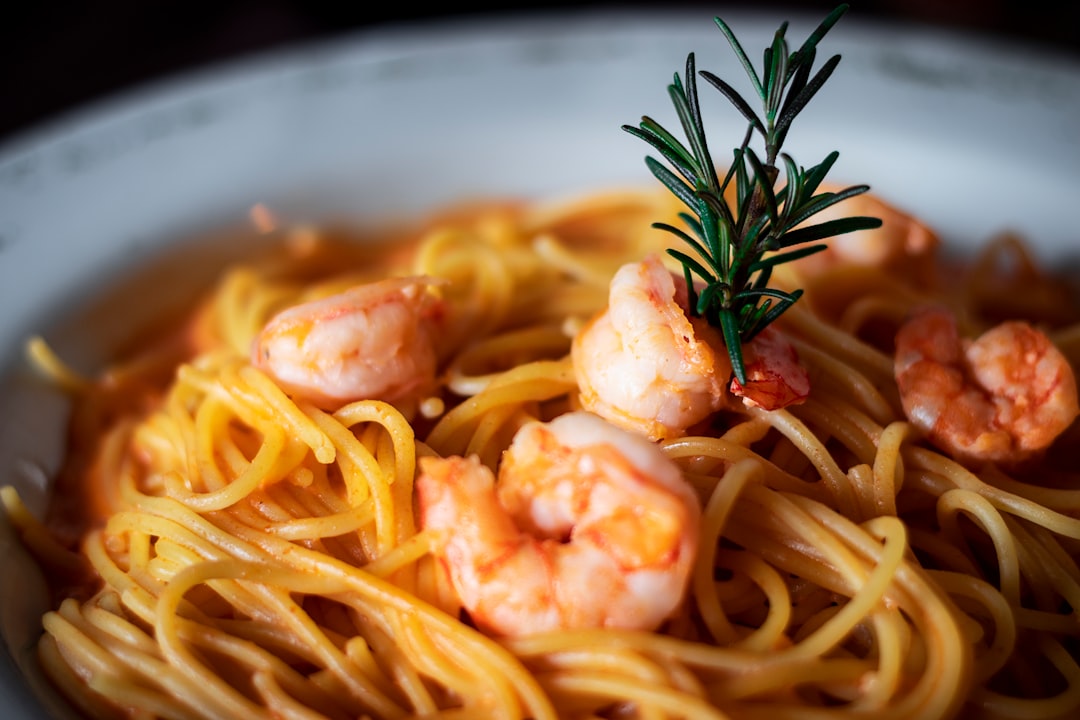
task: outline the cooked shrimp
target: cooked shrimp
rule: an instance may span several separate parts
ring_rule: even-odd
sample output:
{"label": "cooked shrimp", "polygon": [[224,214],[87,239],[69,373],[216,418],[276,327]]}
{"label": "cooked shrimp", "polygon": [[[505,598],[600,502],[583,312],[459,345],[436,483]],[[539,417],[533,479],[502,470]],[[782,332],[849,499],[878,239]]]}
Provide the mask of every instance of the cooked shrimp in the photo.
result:
{"label": "cooked shrimp", "polygon": [[[681,436],[686,430],[732,402],[725,386],[732,372],[722,336],[703,319],[690,316],[686,280],[666,269],[656,255],[637,263],[629,263],[618,270],[611,281],[608,307],[577,334],[572,346],[572,357],[583,407],[624,428],[635,430],[655,440]],[[805,400],[809,392],[809,380],[794,348],[779,331],[770,327],[744,346],[747,384],[731,381],[730,391],[748,405],[774,410]]]}
{"label": "cooked shrimp", "polygon": [[421,277],[388,279],[352,288],[342,293],[288,308],[272,318],[257,336],[252,349],[252,363],[271,376],[289,393],[327,408],[336,408],[358,399],[379,399],[391,402],[420,395],[433,389],[437,362],[433,331],[444,311],[442,302],[427,290],[434,280]]}
{"label": "cooked shrimp", "polygon": [[743,346],[745,373],[747,383],[743,385],[733,378],[730,387],[732,394],[741,397],[746,406],[774,410],[804,402],[810,391],[809,375],[805,367],[801,365],[795,348],[775,326],[769,326]]}
{"label": "cooked shrimp", "polygon": [[676,437],[724,406],[725,386],[731,371],[726,355],[713,349],[723,347],[721,336],[702,319],[688,317],[688,295],[684,279],[666,270],[658,256],[652,255],[641,262],[626,264],[615,273],[610,285],[608,307],[578,333],[572,345],[572,357],[583,407],[622,427],[640,432],[653,439]]}
{"label": "cooked shrimp", "polygon": [[653,443],[585,411],[560,416],[548,424],[534,422],[521,427],[502,459],[496,486],[494,473],[475,457],[422,458],[416,488],[422,528],[439,534],[442,543],[437,554],[464,606],[477,626],[493,634],[513,635],[554,630],[592,628],[655,629],[681,605],[697,547],[700,507],[698,499],[673,462]]}
{"label": "cooked shrimp", "polygon": [[[825,221],[854,216],[880,217],[882,224],[879,228],[856,231],[835,236],[829,239],[825,250],[797,261],[794,266],[797,272],[805,274],[816,274],[828,268],[844,265],[868,266],[886,269],[919,271],[928,267],[933,253],[940,243],[934,231],[913,217],[870,193],[864,193],[844,200],[811,217],[805,224],[815,225]],[[821,189],[835,191],[841,189],[824,187]]]}
{"label": "cooked shrimp", "polygon": [[1075,377],[1069,362],[1044,333],[1024,322],[1010,321],[995,326],[973,341],[960,338],[954,316],[943,308],[929,308],[916,313],[900,328],[896,340],[895,373],[904,410],[911,422],[923,430],[934,443],[959,459],[1008,463],[1020,462],[1046,449],[1076,418],[1079,412]]}

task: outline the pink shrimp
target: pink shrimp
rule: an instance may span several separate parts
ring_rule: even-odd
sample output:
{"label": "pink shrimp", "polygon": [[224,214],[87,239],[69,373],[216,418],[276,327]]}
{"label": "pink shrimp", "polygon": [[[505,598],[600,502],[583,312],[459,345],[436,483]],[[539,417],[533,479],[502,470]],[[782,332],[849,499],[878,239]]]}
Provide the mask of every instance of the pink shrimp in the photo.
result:
{"label": "pink shrimp", "polygon": [[768,326],[743,347],[746,378],[747,382],[745,386],[733,378],[730,385],[731,394],[741,397],[745,406],[774,410],[804,402],[809,395],[810,389],[809,375],[805,367],[800,364],[797,351],[782,333],[773,326]]}
{"label": "pink shrimp", "polygon": [[433,330],[445,311],[442,302],[427,290],[434,280],[420,277],[388,279],[356,287],[339,294],[291,307],[274,316],[264,327],[252,345],[252,363],[267,373],[287,392],[326,408],[336,408],[358,399],[379,399],[391,402],[417,396],[433,388],[437,362]]}
{"label": "pink shrimp", "polygon": [[547,424],[534,422],[521,427],[502,459],[497,477],[475,457],[421,458],[416,490],[422,528],[439,536],[438,556],[464,606],[477,626],[493,634],[512,635],[553,630],[604,627],[654,630],[681,605],[696,552],[700,514],[699,500],[674,463],[653,443],[583,410],[563,415]]}
{"label": "pink shrimp", "polygon": [[[722,336],[702,318],[690,317],[686,281],[664,267],[658,256],[652,255],[642,261],[621,266],[611,281],[608,307],[580,331],[572,344],[572,357],[582,406],[625,428],[635,430],[653,439],[676,438],[732,401],[725,388],[732,371]],[[734,384],[730,389],[747,404],[774,410],[805,399],[809,391],[808,375],[799,364],[797,355],[780,331],[769,328],[745,346],[747,385]]]}
{"label": "pink shrimp", "polygon": [[[844,265],[884,268],[897,270],[910,269],[916,272],[927,267],[940,241],[931,229],[912,216],[885,202],[871,193],[864,193],[844,200],[811,217],[805,224],[818,224],[825,221],[858,215],[881,218],[882,227],[837,235],[828,240],[826,250],[799,260],[794,266],[799,273],[816,274],[828,268]],[[837,191],[840,187],[823,187],[822,190]]]}
{"label": "pink shrimp", "polygon": [[641,262],[625,264],[616,272],[610,284],[608,307],[577,334],[572,345],[572,357],[583,407],[624,428],[635,430],[653,439],[676,437],[724,406],[724,384],[731,371],[725,355],[713,350],[722,346],[722,338],[703,320],[687,316],[688,296],[685,281],[665,268],[657,255],[651,255]]}
{"label": "pink shrimp", "polygon": [[900,328],[896,340],[895,373],[905,414],[938,446],[961,460],[1017,463],[1043,452],[1074,420],[1079,412],[1075,377],[1069,362],[1044,333],[1024,322],[1010,321],[995,326],[974,340],[960,339],[955,319],[950,311],[936,307],[918,311]]}

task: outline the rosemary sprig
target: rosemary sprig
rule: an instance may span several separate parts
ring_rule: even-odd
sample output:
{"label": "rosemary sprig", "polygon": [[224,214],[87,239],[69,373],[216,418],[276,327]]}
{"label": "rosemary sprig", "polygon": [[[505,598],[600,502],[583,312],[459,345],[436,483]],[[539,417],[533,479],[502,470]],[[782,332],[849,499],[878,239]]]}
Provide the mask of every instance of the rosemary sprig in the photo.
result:
{"label": "rosemary sprig", "polygon": [[[842,200],[868,191],[868,185],[851,186],[838,192],[817,191],[839,155],[835,151],[807,171],[781,150],[792,123],[827,80],[841,59],[835,54],[811,76],[818,43],[849,8],[842,3],[827,16],[796,52],[790,52],[786,38],[787,22],[781,23],[770,46],[764,50],[762,71],[759,75],[730,28],[719,16],[714,19],[748,75],[764,110],[760,117],[729,83],[707,70],[699,74],[724,95],[749,122],[743,141],[733,152],[733,162],[721,180],[710,155],[699,103],[694,52],[687,56],[684,80],[676,73],[668,91],[686,137],[686,146],[651,117],[643,116],[639,127],[624,125],[623,129],[649,143],[672,168],[649,156],[645,162],[654,176],[687,205],[691,212],[679,213],[687,231],[662,222],[653,225],[682,239],[696,255],[669,248],[668,253],[681,262],[690,294],[691,312],[721,329],[737,380],[746,383],[742,346],[799,300],[803,290],[789,292],[768,286],[774,267],[826,249],[819,241],[839,234],[881,226],[881,219],[858,216],[797,227],[810,217]],[[763,158],[749,146],[756,133],[765,141]],[[724,191],[735,182],[736,207],[730,207]],[[785,185],[777,191],[778,161],[783,165]],[[699,293],[695,290],[694,275],[705,282]]]}

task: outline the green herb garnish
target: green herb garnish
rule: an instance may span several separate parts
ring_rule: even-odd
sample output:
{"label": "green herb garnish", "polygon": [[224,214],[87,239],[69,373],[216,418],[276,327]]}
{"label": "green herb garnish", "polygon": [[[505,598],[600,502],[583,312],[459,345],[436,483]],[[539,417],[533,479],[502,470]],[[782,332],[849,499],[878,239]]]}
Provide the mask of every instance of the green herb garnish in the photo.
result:
{"label": "green herb garnish", "polygon": [[[765,54],[760,77],[731,30],[719,17],[713,18],[739,59],[764,107],[760,117],[731,85],[707,70],[699,74],[720,91],[750,123],[721,183],[707,145],[698,98],[694,52],[687,57],[684,81],[677,74],[668,90],[688,142],[689,149],[648,115],[643,117],[639,127],[624,125],[623,129],[651,144],[677,172],[648,156],[645,162],[653,174],[693,211],[680,214],[690,233],[662,222],[652,225],[675,234],[695,250],[700,259],[671,248],[667,252],[682,263],[690,295],[691,312],[722,330],[736,379],[746,383],[742,346],[788,309],[803,294],[767,287],[774,267],[826,249],[824,244],[806,245],[839,234],[881,226],[880,218],[849,217],[796,228],[808,218],[845,199],[868,191],[869,186],[853,186],[838,192],[816,192],[839,155],[835,151],[807,171],[781,150],[792,122],[831,75],[841,58],[835,54],[811,77],[817,44],[849,7],[842,4],[830,13],[796,52],[790,53],[785,36],[788,22],[781,24]],[[724,193],[733,180],[736,184],[737,207],[730,208]],[[764,159],[749,146],[756,131],[764,140]],[[778,157],[783,162],[786,185],[776,191]],[[699,293],[694,289],[694,274],[706,283]]]}

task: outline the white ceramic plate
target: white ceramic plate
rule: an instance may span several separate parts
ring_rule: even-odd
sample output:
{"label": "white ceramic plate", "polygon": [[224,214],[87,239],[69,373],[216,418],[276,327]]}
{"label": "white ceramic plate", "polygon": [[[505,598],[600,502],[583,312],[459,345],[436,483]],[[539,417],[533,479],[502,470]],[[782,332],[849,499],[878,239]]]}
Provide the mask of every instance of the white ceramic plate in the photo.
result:
{"label": "white ceramic plate", "polygon": [[[553,197],[614,186],[655,184],[642,162],[649,148],[619,129],[647,114],[676,127],[665,87],[693,49],[700,67],[740,80],[741,72],[709,14],[613,14],[564,15],[394,29],[278,52],[162,83],[91,107],[0,147],[0,483],[14,483],[35,512],[44,509],[48,478],[61,460],[66,404],[27,373],[20,351],[29,334],[44,333],[63,356],[85,370],[94,368],[124,331],[211,274],[215,268],[176,264],[118,292],[106,289],[168,248],[211,229],[242,222],[251,204],[265,202],[291,221],[399,217],[475,196]],[[851,12],[827,38],[819,55],[842,54],[839,70],[793,128],[788,147],[799,163],[810,167],[834,149],[841,151],[833,179],[868,184],[900,206],[918,213],[959,249],[1006,229],[1024,233],[1045,257],[1075,260],[1080,234],[1075,217],[1080,188],[1080,67],[1074,59],[1041,55],[1029,48],[922,28],[870,25]],[[45,601],[40,579],[0,518],[0,707],[8,720],[63,714],[63,706],[34,673],[33,650]],[[769,42],[780,18],[737,12],[723,13],[754,59]],[[744,122],[717,93],[701,84],[711,138],[740,138]],[[793,18],[789,37],[799,44],[820,18]]]}

